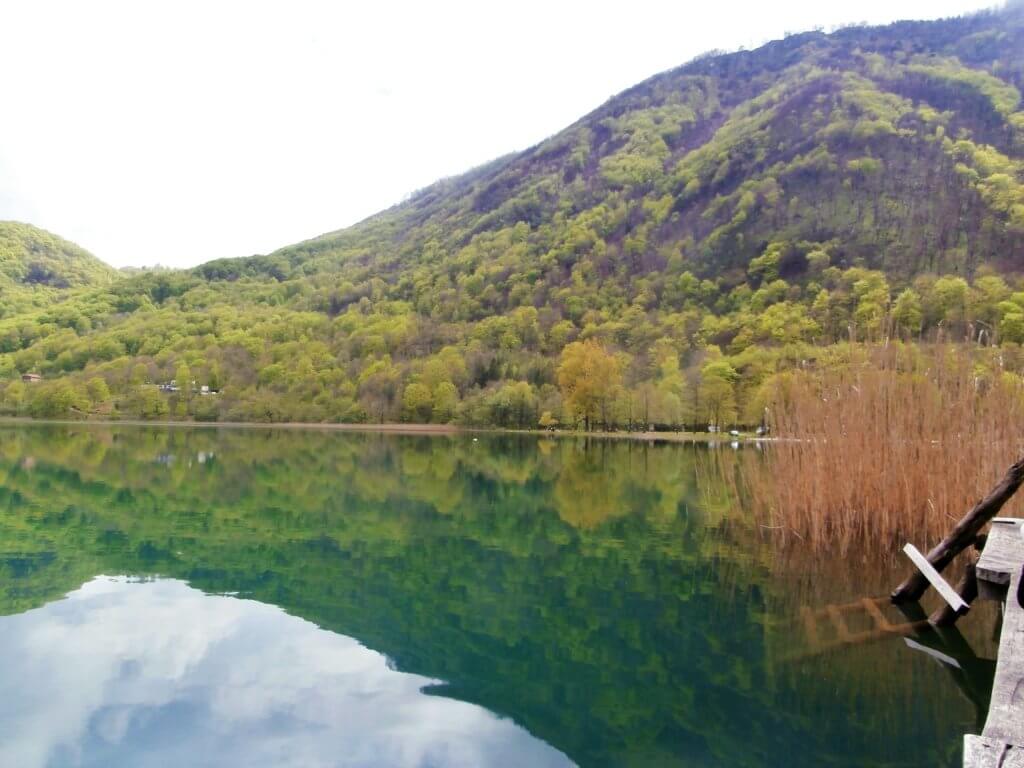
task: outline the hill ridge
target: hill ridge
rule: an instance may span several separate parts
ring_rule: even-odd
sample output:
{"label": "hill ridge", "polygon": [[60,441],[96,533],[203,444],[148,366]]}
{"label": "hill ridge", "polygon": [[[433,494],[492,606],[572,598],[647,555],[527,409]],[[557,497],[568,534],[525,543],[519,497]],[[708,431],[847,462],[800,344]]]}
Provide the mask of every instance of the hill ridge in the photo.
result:
{"label": "hill ridge", "polygon": [[[518,427],[549,423],[681,426],[758,421],[773,383],[794,369],[836,358],[849,340],[987,339],[979,367],[1017,377],[1024,368],[1016,350],[1024,340],[1024,15],[1016,9],[952,19],[798,34],[749,51],[704,57],[646,79],[535,146],[435,183],[361,223],[262,255],[208,262],[188,271],[138,274],[0,322],[0,380],[32,369],[69,386],[41,386],[3,406],[15,413],[89,409],[83,386],[102,379],[93,407],[134,415],[274,421],[448,421]],[[222,393],[215,398],[157,394],[144,386],[173,380],[198,380]],[[601,387],[578,387],[585,371],[600,371]]]}

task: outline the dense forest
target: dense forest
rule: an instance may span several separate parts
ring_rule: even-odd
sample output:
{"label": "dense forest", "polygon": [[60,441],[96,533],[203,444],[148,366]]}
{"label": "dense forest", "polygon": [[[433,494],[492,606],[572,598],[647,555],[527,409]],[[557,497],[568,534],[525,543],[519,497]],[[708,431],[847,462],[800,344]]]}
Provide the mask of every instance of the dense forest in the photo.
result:
{"label": "dense forest", "polygon": [[433,185],[361,224],[262,256],[214,261],[190,270],[116,274],[76,247],[22,224],[0,228],[0,407],[5,413],[49,417],[165,418],[202,420],[456,423],[520,428],[542,426],[673,429],[761,423],[775,378],[792,370],[846,364],[863,344],[961,342],[975,348],[979,372],[1019,380],[1024,368],[1024,113],[1024,7],[1018,5],[962,18],[798,34],[751,51],[708,54],[620,94],[564,131],[530,149]]}

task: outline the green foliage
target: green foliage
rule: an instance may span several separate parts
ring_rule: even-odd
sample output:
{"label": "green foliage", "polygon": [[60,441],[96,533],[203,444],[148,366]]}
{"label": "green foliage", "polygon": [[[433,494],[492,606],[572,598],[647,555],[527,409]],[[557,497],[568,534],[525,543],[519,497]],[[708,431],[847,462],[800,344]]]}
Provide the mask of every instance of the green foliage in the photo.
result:
{"label": "green foliage", "polygon": [[433,397],[429,388],[423,384],[413,382],[407,385],[403,395],[403,417],[410,421],[417,422],[424,422],[429,421],[433,406]]}
{"label": "green foliage", "polygon": [[88,400],[81,389],[67,379],[35,385],[31,394],[29,404],[29,414],[37,418],[76,418],[84,415],[88,408]]}
{"label": "green foliage", "polygon": [[137,385],[126,400],[126,408],[129,415],[134,418],[145,419],[157,419],[165,417],[169,414],[169,406],[167,401],[158,391],[155,387],[148,385]]}
{"label": "green foliage", "polygon": [[[430,187],[358,225],[261,256],[218,260],[187,271],[151,271],[118,277],[79,249],[25,225],[0,225],[0,400],[5,413],[28,412],[33,388],[17,387],[21,374],[38,371],[49,382],[65,379],[81,392],[95,378],[107,382],[109,397],[89,396],[95,415],[179,419],[342,422],[407,420],[532,427],[545,410],[565,426],[676,429],[746,419],[764,382],[842,342],[910,338],[1017,344],[1024,299],[1024,138],[1018,91],[1024,66],[1024,13],[1011,9],[961,19],[796,37],[752,51],[700,59],[639,84],[542,144]],[[723,377],[716,350],[737,375]],[[179,391],[156,388],[175,379]]]}

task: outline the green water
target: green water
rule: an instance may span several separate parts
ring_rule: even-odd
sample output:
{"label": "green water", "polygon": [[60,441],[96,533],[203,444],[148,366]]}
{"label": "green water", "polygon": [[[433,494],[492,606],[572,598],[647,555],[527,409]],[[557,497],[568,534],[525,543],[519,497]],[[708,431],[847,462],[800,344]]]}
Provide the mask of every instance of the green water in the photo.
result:
{"label": "green water", "polygon": [[969,653],[991,645],[991,626],[972,614],[973,636],[917,639],[961,660],[959,672],[893,638],[847,647],[814,647],[800,619],[802,611],[885,593],[900,571],[854,554],[844,560],[779,553],[722,481],[763,459],[756,449],[511,436],[439,437],[293,431],[0,426],[0,766],[56,766],[957,766],[962,733],[976,729],[990,666]]}

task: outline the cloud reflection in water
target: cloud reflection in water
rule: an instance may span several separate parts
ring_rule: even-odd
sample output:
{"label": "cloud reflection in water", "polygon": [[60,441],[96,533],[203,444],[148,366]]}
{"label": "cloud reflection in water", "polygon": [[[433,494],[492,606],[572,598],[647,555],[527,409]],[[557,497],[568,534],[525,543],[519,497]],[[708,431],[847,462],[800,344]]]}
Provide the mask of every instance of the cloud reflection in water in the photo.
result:
{"label": "cloud reflection in water", "polygon": [[297,767],[555,766],[572,765],[566,757],[520,727],[476,705],[425,694],[421,689],[439,681],[391,669],[385,656],[361,646],[357,640],[320,629],[271,605],[228,597],[206,595],[175,579],[142,583],[99,576],[60,601],[23,614],[0,618],[0,765],[33,768],[84,766]]}

